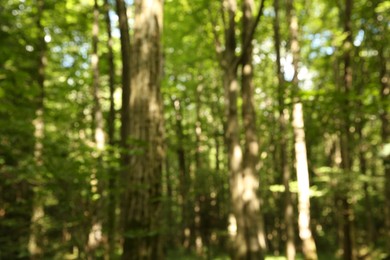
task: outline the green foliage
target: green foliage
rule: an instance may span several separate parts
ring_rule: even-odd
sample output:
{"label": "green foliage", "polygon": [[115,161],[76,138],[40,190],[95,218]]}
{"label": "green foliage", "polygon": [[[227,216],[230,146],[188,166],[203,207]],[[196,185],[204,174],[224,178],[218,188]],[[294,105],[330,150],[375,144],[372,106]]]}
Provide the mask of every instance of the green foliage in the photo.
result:
{"label": "green foliage", "polygon": [[[140,140],[128,139],[129,149],[119,148],[120,90],[115,93],[116,122],[113,144],[98,152],[94,144],[93,97],[91,91],[92,74],[90,64],[92,21],[92,1],[46,1],[41,19],[43,31],[38,28],[36,1],[4,0],[0,8],[0,190],[0,259],[26,258],[34,196],[41,195],[45,215],[41,221],[45,256],[49,259],[86,258],[86,246],[92,225],[98,219],[103,225],[103,235],[107,233],[107,207],[110,195],[116,200],[114,217],[119,220],[121,189],[109,190],[109,182],[114,179],[115,186],[126,167],[121,166],[120,155],[144,156],[144,149],[148,144]],[[390,148],[382,133],[382,113],[388,111],[388,99],[382,98],[380,75],[384,63],[389,57],[388,15],[390,2],[377,0],[354,2],[352,21],[353,39],[352,53],[353,89],[347,94],[343,93],[344,53],[343,44],[347,36],[343,29],[343,8],[325,0],[306,1],[296,0],[300,28],[301,66],[309,74],[300,76],[302,89],[298,93],[304,108],[305,131],[311,182],[312,227],[319,251],[326,251],[319,259],[333,259],[339,245],[338,230],[340,208],[336,205],[339,197],[348,196],[355,214],[356,238],[359,248],[370,251],[374,260],[385,249],[383,204],[387,201],[384,195],[384,163],[388,162]],[[215,44],[215,36],[222,40],[224,27],[219,1],[165,0],[163,41],[164,71],[162,90],[164,106],[166,155],[163,179],[163,197],[159,198],[163,206],[164,226],[160,228],[167,241],[168,259],[197,259],[194,232],[203,231],[203,256],[212,255],[209,259],[227,259],[227,219],[230,212],[228,162],[224,137],[226,116],[223,85]],[[254,105],[256,109],[261,162],[258,169],[268,240],[271,253],[283,251],[283,190],[278,144],[281,138],[277,122],[279,114],[275,57],[272,26],[274,15],[271,4],[267,3],[263,18],[254,38]],[[36,143],[34,122],[39,98],[38,67],[42,35],[47,43],[44,91],[44,131],[42,164],[37,164],[34,153]],[[106,120],[109,113],[108,62],[107,35],[102,11],[100,18],[99,65],[102,109]],[[350,139],[351,171],[342,170],[339,148],[344,106],[347,102]],[[113,1],[109,1],[114,39],[115,88],[119,90],[120,74],[120,44],[114,12]],[[280,25],[282,59],[289,58],[288,24],[281,18]],[[283,64],[287,90],[285,96],[287,114],[291,114],[291,83],[286,75],[291,73],[288,64]],[[191,228],[191,241],[186,251],[182,247],[182,234],[185,227]],[[134,237],[147,237],[155,234],[142,230],[130,230],[123,235]],[[286,132],[287,151],[293,150],[293,133],[289,122]],[[365,225],[371,221],[376,235],[369,241]],[[185,185],[182,176],[178,152],[184,153]],[[96,256],[104,254],[106,244],[101,244],[95,251]],[[298,192],[294,176],[290,181],[292,193]],[[288,163],[293,173],[294,159],[289,151]],[[281,17],[286,17],[285,3],[281,3]],[[240,10],[235,18],[239,25],[243,17]],[[150,186],[131,187],[141,191]],[[371,219],[366,215],[370,204]],[[180,111],[175,106],[175,101],[180,102]],[[186,202],[181,196],[185,187]],[[181,120],[181,130],[177,126],[179,116]],[[240,114],[242,102],[240,98],[238,110]],[[237,35],[242,34],[238,25]],[[121,230],[117,221],[116,231]],[[280,259],[269,255],[268,259]]]}

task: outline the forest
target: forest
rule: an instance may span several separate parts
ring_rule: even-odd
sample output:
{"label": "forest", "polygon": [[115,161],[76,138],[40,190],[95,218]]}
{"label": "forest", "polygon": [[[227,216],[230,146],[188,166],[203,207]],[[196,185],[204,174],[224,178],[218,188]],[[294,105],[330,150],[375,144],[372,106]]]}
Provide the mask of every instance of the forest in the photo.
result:
{"label": "forest", "polygon": [[389,138],[390,88],[390,2],[384,0],[62,0],[0,0],[0,260],[28,259],[181,260],[263,260],[301,259],[312,260],[390,260],[390,142]]}

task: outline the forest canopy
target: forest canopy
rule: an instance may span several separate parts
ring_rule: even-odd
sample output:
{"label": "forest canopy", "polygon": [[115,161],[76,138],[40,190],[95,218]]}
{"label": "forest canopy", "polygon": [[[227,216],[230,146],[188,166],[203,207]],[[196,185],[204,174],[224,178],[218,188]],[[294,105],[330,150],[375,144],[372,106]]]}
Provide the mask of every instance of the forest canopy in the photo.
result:
{"label": "forest canopy", "polygon": [[286,259],[368,259],[390,259],[390,145],[389,136],[390,32],[390,2],[383,0],[98,0],[0,0],[0,259],[150,259],[232,259],[237,260]]}

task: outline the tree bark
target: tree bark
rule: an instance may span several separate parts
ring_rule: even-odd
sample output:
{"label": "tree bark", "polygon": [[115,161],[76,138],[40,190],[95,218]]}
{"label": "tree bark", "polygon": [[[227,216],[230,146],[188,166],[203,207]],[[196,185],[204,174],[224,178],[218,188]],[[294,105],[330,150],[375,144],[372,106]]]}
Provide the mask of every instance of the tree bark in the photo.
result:
{"label": "tree bark", "polygon": [[130,39],[126,5],[124,0],[116,0],[116,4],[117,12],[119,19],[120,40],[121,44],[122,75],[122,96],[121,119],[121,150],[121,160],[122,172],[125,173],[129,163],[128,140],[129,132],[130,114],[129,116],[130,111],[129,106],[131,89],[130,74]]}
{"label": "tree bark", "polygon": [[366,137],[363,131],[366,124],[366,118],[363,101],[364,99],[364,91],[366,83],[366,78],[368,74],[367,67],[365,64],[364,60],[360,60],[361,66],[360,71],[362,72],[357,87],[356,93],[359,98],[355,103],[355,111],[358,113],[355,120],[356,132],[359,138],[358,151],[359,164],[360,174],[364,175],[367,179],[363,183],[364,199],[365,215],[365,219],[366,233],[365,235],[367,243],[371,248],[375,243],[375,238],[374,234],[375,230],[375,225],[373,215],[372,205],[372,201],[369,190],[371,186],[368,179],[373,177],[368,174],[367,160],[366,156],[368,145],[366,141]]}
{"label": "tree bark", "polygon": [[[35,145],[34,146],[34,159],[37,169],[42,170],[43,164],[43,143],[45,126],[44,117],[45,80],[45,70],[47,63],[46,49],[47,49],[45,38],[44,27],[42,24],[42,18],[44,10],[44,0],[37,0],[37,26],[39,35],[37,47],[38,56],[37,77],[37,83],[39,91],[36,101],[37,103],[36,116],[33,122],[34,128]],[[44,252],[42,241],[43,231],[42,221],[45,213],[44,210],[44,204],[39,185],[33,187],[32,212],[30,223],[30,234],[28,244],[28,249],[31,260],[41,259]]]}
{"label": "tree bark", "polygon": [[[346,34],[346,38],[343,43],[343,59],[344,65],[343,84],[342,88],[344,101],[341,105],[342,113],[342,121],[340,141],[341,155],[342,162],[341,163],[342,168],[347,176],[347,181],[352,177],[350,172],[352,167],[351,148],[352,137],[349,129],[351,125],[349,116],[350,108],[350,103],[349,98],[353,85],[352,79],[353,80],[351,60],[351,54],[353,46],[352,26],[351,17],[353,0],[345,0],[345,8],[343,17],[344,19],[344,33]],[[344,223],[343,224],[343,235],[344,239],[343,244],[343,258],[346,260],[352,260],[356,259],[354,236],[354,225],[353,220],[354,216],[352,207],[349,201],[349,188],[347,183],[345,185],[345,191],[342,199]]]}
{"label": "tree bark", "polygon": [[299,235],[303,243],[302,248],[305,258],[305,259],[314,260],[318,259],[315,242],[310,227],[310,191],[309,174],[308,169],[306,147],[304,127],[304,120],[303,116],[302,103],[295,103],[293,110],[293,122],[295,142],[295,149],[296,165],[298,188],[298,209],[299,215],[298,219],[299,229]]}
{"label": "tree bark", "polygon": [[160,211],[162,167],[164,154],[163,139],[163,127],[162,104],[160,89],[161,79],[162,52],[161,45],[163,6],[162,0],[135,0],[134,41],[131,84],[132,90],[130,101],[130,112],[131,120],[129,125],[130,135],[130,149],[131,153],[129,169],[125,178],[126,186],[123,211],[124,221],[124,242],[122,259],[147,259],[154,260],[162,259],[162,242],[160,236],[161,230]]}
{"label": "tree bark", "polygon": [[[122,75],[121,81],[122,87],[121,121],[120,136],[120,156],[121,164],[120,185],[118,184],[119,191],[121,196],[120,207],[122,211],[126,209],[128,203],[121,197],[126,197],[124,196],[126,185],[126,176],[128,175],[130,155],[129,152],[129,146],[128,142],[129,136],[130,110],[129,106],[131,89],[130,74],[130,51],[131,51],[129,30],[126,5],[124,0],[116,0],[116,7],[119,20],[120,39],[121,47]],[[121,218],[120,229],[122,232],[125,225],[125,221],[123,212],[121,212]]]}
{"label": "tree bark", "polygon": [[[102,165],[102,158],[105,145],[105,138],[103,120],[103,114],[101,109],[100,98],[99,69],[99,57],[98,53],[99,33],[99,16],[100,12],[97,0],[94,0],[93,13],[92,36],[92,52],[91,56],[92,82],[93,110],[94,136],[94,140],[98,158],[99,169]],[[88,238],[88,243],[87,248],[88,258],[92,260],[95,251],[102,241],[102,225],[98,208],[100,207],[101,201],[100,199],[92,203],[92,226]],[[98,169],[93,169],[90,177],[91,193],[93,194],[97,194],[101,193],[101,184],[98,175]]]}
{"label": "tree bark", "polygon": [[[390,130],[389,119],[389,104],[390,82],[390,76],[389,69],[390,65],[389,61],[389,57],[386,57],[386,53],[389,53],[385,51],[387,46],[383,43],[380,43],[384,45],[379,48],[380,67],[381,99],[381,108],[380,117],[382,125],[381,128],[381,132],[382,142],[384,146],[383,148],[385,151],[385,146],[390,146],[389,135]],[[390,154],[383,154],[383,158],[382,161],[384,170],[385,182],[385,187],[384,191],[385,195],[385,218],[386,234],[387,248],[390,248]],[[386,27],[387,26],[383,26],[383,33],[387,32]]]}
{"label": "tree bark", "polygon": [[247,259],[259,259],[264,258],[264,252],[266,248],[264,230],[263,218],[261,210],[261,202],[258,195],[259,185],[259,178],[257,168],[259,161],[259,152],[260,146],[257,134],[256,119],[256,113],[254,107],[254,101],[253,66],[252,62],[253,50],[251,31],[254,25],[253,12],[254,0],[244,0],[242,5],[243,15],[243,24],[242,45],[247,46],[243,51],[241,60],[242,64],[242,99],[243,103],[242,112],[245,140],[243,167],[243,175],[244,181],[247,185],[243,194],[244,204],[243,213],[246,217],[245,224],[245,237],[248,250]]}
{"label": "tree bark", "polygon": [[291,44],[290,48],[292,53],[293,59],[294,75],[292,80],[293,110],[293,126],[294,130],[296,170],[298,186],[298,219],[299,235],[303,244],[302,249],[305,259],[314,260],[318,259],[315,242],[310,227],[310,188],[308,167],[304,126],[303,110],[302,105],[298,98],[299,84],[298,74],[299,70],[300,50],[298,36],[299,32],[298,19],[295,13],[294,0],[289,0],[287,3],[287,12],[289,24],[289,28],[291,37]]}
{"label": "tree bark", "polygon": [[[251,61],[252,51],[252,47],[251,42],[253,38],[254,31],[260,19],[264,5],[264,1],[261,2],[260,9],[255,21],[252,21],[252,10],[253,2],[249,0],[244,1],[243,6],[243,10],[246,16],[243,28],[244,34],[242,43],[243,53],[240,57],[236,55],[236,23],[235,18],[237,11],[237,0],[225,0],[221,2],[222,6],[222,17],[224,28],[224,51],[214,28],[216,51],[220,58],[220,65],[223,71],[223,78],[225,94],[225,108],[227,121],[225,127],[225,140],[228,152],[228,166],[230,177],[230,189],[232,213],[229,218],[229,232],[232,242],[232,250],[231,254],[233,259],[263,259],[263,249],[265,246],[265,239],[262,239],[263,233],[262,219],[260,216],[260,201],[257,195],[257,191],[259,184],[255,171],[256,163],[256,154],[258,155],[259,146],[255,132],[254,113],[252,98],[253,87],[252,78],[252,65]],[[243,98],[245,98],[243,109],[244,122],[248,128],[246,132],[246,151],[248,159],[245,163],[245,170],[243,162],[243,153],[240,142],[240,132],[238,116],[238,107],[237,103],[239,92],[239,85],[237,77],[238,67],[240,64],[244,64],[243,69],[245,76],[243,76]]]}
{"label": "tree bark", "polygon": [[[110,146],[109,155],[108,153],[109,158],[114,158],[113,149],[115,145],[115,125],[116,117],[114,97],[115,89],[115,67],[114,62],[113,41],[111,27],[111,21],[109,13],[110,9],[110,5],[108,0],[104,0],[105,18],[107,34],[108,39],[107,44],[108,55],[107,59],[109,67],[109,104],[109,113],[107,122],[108,126],[108,143]],[[109,168],[108,193],[107,218],[107,231],[108,249],[107,251],[108,259],[113,259],[115,252],[116,224],[116,187],[117,178],[115,171],[111,165]]]}
{"label": "tree bark", "polygon": [[[228,152],[228,166],[230,178],[230,187],[232,214],[229,217],[229,232],[232,242],[232,249],[231,254],[233,259],[241,259],[246,256],[247,250],[245,240],[245,236],[243,228],[244,224],[242,209],[243,208],[240,189],[242,189],[242,162],[243,156],[239,138],[239,133],[238,110],[237,103],[239,87],[237,77],[237,57],[235,53],[236,44],[235,33],[236,24],[234,19],[237,11],[237,4],[235,0],[225,0],[222,7],[226,10],[228,17],[227,24],[224,24],[225,28],[224,38],[225,48],[221,56],[220,64],[223,70],[223,79],[225,94],[225,111],[227,119],[225,129],[225,140]],[[216,46],[218,52],[220,46]]]}
{"label": "tree bark", "polygon": [[99,57],[98,53],[99,33],[99,17],[100,13],[98,4],[97,0],[94,0],[93,15],[92,38],[92,44],[91,67],[93,76],[92,83],[92,88],[94,104],[93,110],[94,128],[94,136],[95,140],[96,148],[100,153],[104,150],[105,144],[104,126],[103,115],[100,102],[100,95],[99,72]]}
{"label": "tree bark", "polygon": [[285,84],[281,67],[281,59],[280,48],[281,44],[280,40],[279,17],[279,0],[274,0],[274,8],[275,14],[273,26],[274,28],[274,41],[276,56],[277,73],[278,83],[278,98],[279,116],[278,120],[279,130],[279,150],[280,168],[282,172],[285,198],[285,209],[284,216],[286,240],[286,255],[288,260],[294,260],[296,254],[294,234],[294,225],[293,218],[294,220],[293,205],[289,185],[291,178],[290,168],[288,164],[286,133],[287,135],[286,126],[285,103],[284,101],[285,97]]}
{"label": "tree bark", "polygon": [[189,249],[191,240],[191,234],[189,214],[191,210],[188,205],[189,203],[188,197],[189,179],[189,175],[187,169],[186,159],[184,145],[184,138],[182,120],[182,112],[181,103],[179,99],[173,99],[173,103],[175,111],[176,131],[177,143],[176,152],[178,160],[179,173],[180,189],[180,196],[179,203],[181,206],[182,230],[182,234],[181,240],[182,244],[185,249]]}
{"label": "tree bark", "polygon": [[[204,224],[205,217],[203,216],[208,216],[208,212],[206,203],[205,199],[208,195],[204,194],[204,190],[200,192],[195,192],[194,203],[194,225],[195,251],[200,258],[203,255],[204,247],[208,248],[207,239],[205,235],[208,231]],[[201,175],[203,166],[201,158],[201,144],[202,126],[200,118],[201,105],[200,98],[202,90],[202,84],[200,84],[196,87],[195,98],[195,115],[196,119],[195,124],[195,178],[194,183],[201,183],[201,178],[206,177]]]}

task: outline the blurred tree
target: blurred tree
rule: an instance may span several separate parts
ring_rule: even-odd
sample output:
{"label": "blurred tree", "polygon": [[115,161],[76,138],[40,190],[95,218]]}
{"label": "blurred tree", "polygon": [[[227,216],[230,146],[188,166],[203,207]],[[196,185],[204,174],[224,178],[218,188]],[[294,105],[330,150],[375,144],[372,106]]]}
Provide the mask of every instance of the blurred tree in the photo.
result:
{"label": "blurred tree", "polygon": [[125,177],[126,187],[124,203],[122,210],[124,217],[124,242],[122,259],[163,259],[160,220],[160,207],[162,183],[162,166],[164,154],[163,141],[163,119],[162,102],[160,90],[162,72],[161,68],[162,56],[161,41],[162,27],[163,3],[159,0],[152,1],[138,0],[135,3],[134,36],[134,43],[132,53],[132,74],[131,81],[132,91],[130,97],[130,113],[129,132],[131,153],[128,171]]}
{"label": "blurred tree", "polygon": [[273,23],[275,52],[276,56],[276,71],[278,82],[277,96],[278,104],[278,108],[279,116],[278,114],[279,132],[279,165],[278,169],[282,174],[285,197],[285,210],[284,214],[286,241],[286,253],[287,259],[295,259],[296,252],[295,245],[294,217],[293,210],[292,196],[290,190],[291,173],[290,170],[291,168],[288,162],[287,149],[288,149],[287,142],[287,114],[286,116],[287,110],[285,105],[286,93],[286,85],[282,71],[281,58],[280,22],[279,17],[279,0],[274,0],[273,6],[275,14]]}
{"label": "blurred tree", "polygon": [[[37,83],[39,90],[36,100],[37,106],[36,113],[36,117],[33,122],[35,131],[34,132],[35,143],[34,148],[34,159],[37,171],[45,171],[43,167],[43,154],[44,144],[43,146],[45,128],[44,117],[45,78],[45,68],[47,64],[45,35],[44,28],[42,24],[44,5],[44,0],[39,0],[36,2],[37,14],[37,20],[38,38],[37,49],[38,53],[37,72]],[[32,211],[30,233],[28,245],[29,253],[33,260],[42,258],[43,248],[42,242],[44,229],[43,227],[44,209],[42,194],[42,180],[38,177],[33,184],[36,187],[33,187],[34,195],[32,205]]]}

